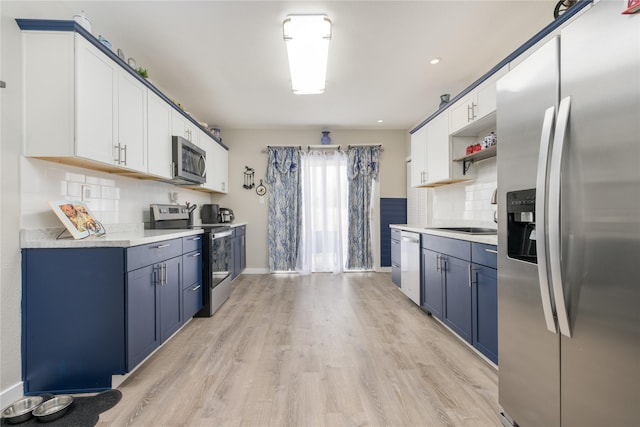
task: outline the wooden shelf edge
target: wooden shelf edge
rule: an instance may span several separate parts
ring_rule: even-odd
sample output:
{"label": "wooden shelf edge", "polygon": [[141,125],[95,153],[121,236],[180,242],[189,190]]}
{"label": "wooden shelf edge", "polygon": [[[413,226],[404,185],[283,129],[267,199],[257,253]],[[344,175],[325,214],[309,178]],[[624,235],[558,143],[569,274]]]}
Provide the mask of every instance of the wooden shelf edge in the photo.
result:
{"label": "wooden shelf edge", "polygon": [[497,157],[497,145],[482,150],[478,152],[473,153],[460,158],[452,160],[456,162],[477,161],[484,160],[493,157]]}

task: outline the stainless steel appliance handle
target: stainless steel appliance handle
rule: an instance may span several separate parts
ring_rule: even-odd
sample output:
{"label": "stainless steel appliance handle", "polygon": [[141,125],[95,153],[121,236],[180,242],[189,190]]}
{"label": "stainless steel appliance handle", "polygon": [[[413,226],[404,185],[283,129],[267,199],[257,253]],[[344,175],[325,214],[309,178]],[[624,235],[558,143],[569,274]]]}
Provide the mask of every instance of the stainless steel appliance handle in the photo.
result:
{"label": "stainless steel appliance handle", "polygon": [[419,243],[419,239],[418,239],[411,237],[406,236],[402,236],[402,241],[403,241],[411,243]]}
{"label": "stainless steel appliance handle", "polygon": [[551,106],[545,112],[541,137],[537,170],[535,215],[536,237],[537,267],[543,312],[547,329],[555,334],[557,330],[555,323],[549,283],[549,279],[547,266],[548,260],[546,241],[547,232],[546,225],[547,176],[547,167],[554,124],[555,107]]}
{"label": "stainless steel appliance handle", "polygon": [[207,168],[206,159],[204,155],[200,155],[199,162],[200,167],[199,168],[201,172],[201,176],[206,176]]}
{"label": "stainless steel appliance handle", "polygon": [[563,151],[569,117],[571,101],[570,96],[561,100],[558,111],[557,125],[555,131],[549,171],[548,213],[549,259],[550,272],[560,333],[571,338],[571,332],[570,328],[562,278],[561,257],[560,203],[561,191],[561,175]]}
{"label": "stainless steel appliance handle", "polygon": [[230,236],[232,235],[232,231],[230,230],[227,231],[214,233],[212,233],[212,239],[217,239]]}

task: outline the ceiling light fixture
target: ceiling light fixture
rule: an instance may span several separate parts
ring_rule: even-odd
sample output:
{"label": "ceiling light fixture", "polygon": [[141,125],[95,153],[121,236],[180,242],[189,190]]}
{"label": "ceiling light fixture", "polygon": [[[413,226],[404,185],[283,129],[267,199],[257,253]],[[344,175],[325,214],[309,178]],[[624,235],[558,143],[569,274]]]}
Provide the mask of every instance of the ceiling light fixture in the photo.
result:
{"label": "ceiling light fixture", "polygon": [[326,74],[329,42],[331,38],[331,22],[326,15],[290,15],[283,21],[283,36],[286,43],[291,77],[292,89],[295,94],[322,94],[325,90]]}
{"label": "ceiling light fixture", "polygon": [[439,58],[434,58],[430,60],[430,64],[434,65],[439,63],[442,60]]}

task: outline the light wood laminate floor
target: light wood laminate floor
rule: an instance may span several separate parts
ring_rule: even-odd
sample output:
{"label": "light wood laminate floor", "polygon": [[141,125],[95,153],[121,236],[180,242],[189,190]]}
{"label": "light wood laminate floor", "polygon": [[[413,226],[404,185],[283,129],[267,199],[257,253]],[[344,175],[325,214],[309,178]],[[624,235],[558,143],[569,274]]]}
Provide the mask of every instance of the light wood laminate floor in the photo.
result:
{"label": "light wood laminate floor", "polygon": [[498,426],[497,372],[445,328],[405,297],[385,273],[350,273],[346,274],[280,275],[241,275],[234,283],[231,297],[213,317],[194,319],[119,386],[124,398],[112,409],[100,415],[98,426],[465,426]]}

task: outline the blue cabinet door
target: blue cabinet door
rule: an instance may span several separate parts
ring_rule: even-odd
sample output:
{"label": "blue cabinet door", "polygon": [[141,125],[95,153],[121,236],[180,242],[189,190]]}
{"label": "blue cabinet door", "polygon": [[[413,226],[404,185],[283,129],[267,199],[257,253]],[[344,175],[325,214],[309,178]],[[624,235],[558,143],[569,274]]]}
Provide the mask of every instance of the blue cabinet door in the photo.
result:
{"label": "blue cabinet door", "polygon": [[124,318],[125,296],[123,291],[124,271],[124,254],[121,248],[72,248],[66,249],[23,249],[22,254],[22,367],[25,393],[31,394],[47,392],[60,393],[93,392],[111,388],[111,375],[125,373],[125,359]]}
{"label": "blue cabinet door", "polygon": [[182,276],[181,272],[182,262],[182,257],[177,257],[163,262],[164,274],[164,279],[158,287],[159,291],[160,310],[159,311],[160,337],[161,343],[170,337],[173,333],[177,331],[182,324],[181,307],[182,309]]}
{"label": "blue cabinet door", "polygon": [[470,263],[460,259],[443,255],[442,269],[444,272],[444,307],[443,320],[446,325],[468,342],[472,344],[472,291],[470,281]]}
{"label": "blue cabinet door", "polygon": [[201,283],[195,283],[183,290],[183,323],[187,321],[195,315],[202,308],[203,304],[203,289]]}
{"label": "blue cabinet door", "polygon": [[443,280],[440,265],[439,253],[426,249],[422,249],[422,300],[421,306],[428,312],[442,320],[443,294]]}
{"label": "blue cabinet door", "polygon": [[161,264],[154,264],[127,273],[127,352],[127,371],[131,370],[160,344],[160,334],[156,320],[159,308],[159,298],[156,285],[160,280],[162,273]]}
{"label": "blue cabinet door", "polygon": [[498,270],[474,263],[472,266],[472,272],[475,277],[473,291],[473,300],[472,304],[473,312],[473,346],[488,358],[497,364],[498,362],[498,333],[497,310],[497,271]]}

